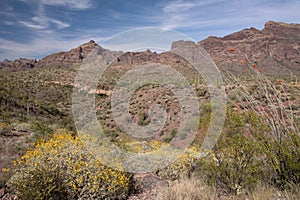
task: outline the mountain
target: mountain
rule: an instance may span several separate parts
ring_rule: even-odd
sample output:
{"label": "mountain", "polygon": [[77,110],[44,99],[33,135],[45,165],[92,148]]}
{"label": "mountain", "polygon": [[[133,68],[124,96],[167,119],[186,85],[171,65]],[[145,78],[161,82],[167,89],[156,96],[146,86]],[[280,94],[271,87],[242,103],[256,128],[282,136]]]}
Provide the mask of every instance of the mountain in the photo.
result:
{"label": "mountain", "polygon": [[61,52],[52,54],[38,61],[37,67],[59,66],[66,66],[80,64],[85,57],[93,50],[97,47],[99,47],[100,46],[94,42],[96,41],[91,40],[90,41],[75,48],[67,52]]}
{"label": "mountain", "polygon": [[[245,58],[245,54],[253,62],[258,64],[264,71],[272,73],[285,73],[290,70],[294,72],[300,72],[300,24],[290,24],[268,21],[262,30],[258,30],[254,28],[245,29],[241,31],[228,35],[222,38],[214,37],[209,37],[206,39],[199,42],[209,53],[218,66],[229,69],[238,70],[243,65],[240,61]],[[232,52],[232,50],[236,50],[236,52]]]}
{"label": "mountain", "polygon": [[2,62],[0,62],[0,72],[1,70],[10,71],[17,71],[21,70],[35,67],[37,62],[36,60],[24,58],[20,58],[13,61],[11,61],[6,59]]}
{"label": "mountain", "polygon": [[[300,24],[289,24],[278,22],[268,21],[262,30],[258,30],[254,28],[249,28],[226,36],[221,38],[211,36],[197,43],[197,45],[201,45],[208,52],[219,68],[233,71],[240,72],[244,66],[242,62],[246,57],[252,62],[257,64],[264,72],[276,74],[284,74],[292,72],[299,73],[300,69]],[[38,61],[23,58],[12,61],[5,60],[0,63],[0,70],[5,71],[17,71],[23,69],[28,69],[36,67],[41,68],[43,67],[79,65],[94,48],[102,48],[92,40],[82,45],[67,52],[61,52],[52,54]],[[184,62],[182,59],[167,52],[159,54],[149,51],[143,52],[129,52],[122,54],[118,61],[121,64],[137,64],[149,61],[167,63],[175,63]],[[179,48],[183,43],[174,42],[171,48]]]}
{"label": "mountain", "polygon": [[39,68],[43,67],[66,66],[75,65],[79,65],[86,56],[93,50],[97,47],[99,47],[99,45],[95,43],[96,42],[92,40],[88,42],[70,50],[71,51],[65,52],[61,52],[55,53],[45,57],[38,61],[37,60],[22,58],[18,59],[14,61],[4,60],[4,61],[0,63],[0,70],[5,71],[17,71],[32,68],[38,67]]}

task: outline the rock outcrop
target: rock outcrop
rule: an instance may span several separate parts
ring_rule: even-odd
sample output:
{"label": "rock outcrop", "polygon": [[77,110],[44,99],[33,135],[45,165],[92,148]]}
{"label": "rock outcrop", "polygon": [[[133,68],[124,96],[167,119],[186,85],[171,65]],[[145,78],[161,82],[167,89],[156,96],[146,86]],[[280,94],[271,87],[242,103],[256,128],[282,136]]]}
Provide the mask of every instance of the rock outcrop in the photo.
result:
{"label": "rock outcrop", "polygon": [[37,63],[37,67],[59,66],[67,66],[74,65],[82,63],[82,60],[93,50],[97,47],[99,47],[100,46],[95,43],[96,42],[92,40],[87,43],[83,44],[76,48],[69,50],[71,51],[65,52],[61,52],[52,54],[42,59]]}
{"label": "rock outcrop", "polygon": [[23,69],[34,68],[37,63],[37,61],[33,59],[22,58],[12,61],[6,59],[2,62],[0,62],[0,72],[1,70],[12,71],[18,71]]}
{"label": "rock outcrop", "polygon": [[14,61],[5,60],[2,62],[0,62],[0,71],[16,71],[34,68],[37,67],[47,67],[58,66],[62,67],[69,66],[78,65],[82,62],[84,58],[86,58],[89,53],[96,48],[100,46],[94,42],[96,41],[90,40],[92,41],[90,41],[75,48],[67,52],[61,52],[55,53],[45,57],[38,61],[33,59],[21,58]]}
{"label": "rock outcrop", "polygon": [[226,36],[222,38],[213,37],[209,37],[206,39],[199,42],[202,47],[205,48],[220,68],[233,70],[234,71],[239,71],[242,66],[241,59],[244,59],[246,55],[252,62],[256,63],[265,71],[269,73],[288,73],[291,71],[296,72],[300,71],[300,24],[288,24],[270,21],[266,23],[262,31],[252,28],[246,29]]}

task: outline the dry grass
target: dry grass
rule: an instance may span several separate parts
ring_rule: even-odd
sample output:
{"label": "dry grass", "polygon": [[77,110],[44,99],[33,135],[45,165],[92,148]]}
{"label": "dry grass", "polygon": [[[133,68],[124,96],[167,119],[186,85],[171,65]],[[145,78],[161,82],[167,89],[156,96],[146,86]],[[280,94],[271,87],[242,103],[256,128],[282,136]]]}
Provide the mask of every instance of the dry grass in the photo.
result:
{"label": "dry grass", "polygon": [[184,179],[174,182],[168,187],[161,188],[161,199],[168,200],[209,200],[216,199],[217,195],[216,190],[214,187],[209,186],[201,181],[195,178],[190,178],[192,179]]}
{"label": "dry grass", "polygon": [[250,199],[257,200],[273,200],[277,199],[294,200],[298,200],[300,197],[300,186],[298,185],[294,185],[288,190],[281,191],[276,188],[272,186],[264,185],[258,185],[256,189],[249,194]]}
{"label": "dry grass", "polygon": [[256,200],[298,200],[300,197],[300,185],[295,185],[291,186],[291,189],[287,190],[281,191],[275,187],[268,185],[262,184],[258,184],[256,188],[252,191],[241,191],[241,193],[237,195],[227,195],[222,193],[221,190],[207,184],[199,179],[193,178],[187,178],[172,182],[170,186],[166,186],[160,189],[160,195],[158,199],[165,200],[220,200],[237,200],[241,199]]}

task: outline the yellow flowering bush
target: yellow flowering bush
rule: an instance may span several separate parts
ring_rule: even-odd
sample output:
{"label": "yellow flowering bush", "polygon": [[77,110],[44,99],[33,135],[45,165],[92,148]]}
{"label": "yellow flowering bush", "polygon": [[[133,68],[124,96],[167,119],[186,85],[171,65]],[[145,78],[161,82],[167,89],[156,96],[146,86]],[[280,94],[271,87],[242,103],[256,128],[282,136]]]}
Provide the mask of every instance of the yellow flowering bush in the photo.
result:
{"label": "yellow flowering bush", "polygon": [[196,159],[197,153],[199,153],[199,151],[196,147],[192,146],[185,151],[185,153],[181,154],[173,163],[158,171],[158,176],[162,178],[173,180],[175,180],[181,178],[185,178],[190,176],[193,170]]}
{"label": "yellow flowering bush", "polygon": [[83,144],[79,138],[75,137],[68,133],[56,133],[47,141],[38,143],[35,148],[29,151],[21,158],[14,163],[17,169],[15,175],[9,180],[8,185],[17,191],[22,199],[122,199],[126,197],[129,189],[130,175],[124,172],[112,169],[102,164],[101,161],[95,158],[85,149]]}
{"label": "yellow flowering bush", "polygon": [[144,153],[158,150],[159,149],[168,144],[156,140],[152,140],[148,142],[146,141],[135,141],[124,143],[122,146],[123,149],[129,152],[140,153]]}
{"label": "yellow flowering bush", "polygon": [[0,134],[5,134],[11,131],[11,126],[9,124],[2,122],[0,124]]}

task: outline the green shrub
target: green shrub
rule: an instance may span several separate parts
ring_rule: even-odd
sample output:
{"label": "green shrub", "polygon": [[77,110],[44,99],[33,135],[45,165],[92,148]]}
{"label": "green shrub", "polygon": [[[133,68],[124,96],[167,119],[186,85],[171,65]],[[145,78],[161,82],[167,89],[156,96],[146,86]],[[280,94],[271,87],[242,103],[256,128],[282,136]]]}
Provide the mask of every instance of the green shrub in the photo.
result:
{"label": "green shrub", "polygon": [[34,149],[29,151],[20,159],[15,162],[17,170],[13,177],[9,180],[8,185],[18,193],[22,199],[120,199],[125,198],[128,192],[130,176],[126,173],[112,169],[103,165],[100,161],[96,159],[86,151],[80,139],[75,137],[68,133],[60,134],[56,133],[46,142],[42,142],[36,145]]}
{"label": "green shrub", "polygon": [[177,179],[190,177],[190,176],[193,171],[194,165],[195,159],[196,161],[195,153],[199,151],[194,147],[190,147],[185,153],[179,156],[177,160],[176,160],[171,164],[162,169],[157,172],[158,176],[165,179],[173,180],[177,180]]}
{"label": "green shrub", "polygon": [[9,131],[10,133],[12,129],[10,125],[6,123],[2,122],[1,124],[0,122],[0,135],[3,134],[4,135],[9,133]]}
{"label": "green shrub", "polygon": [[238,193],[244,189],[251,189],[260,179],[264,173],[264,158],[263,147],[259,141],[251,135],[245,133],[246,116],[229,110],[227,114],[225,128],[213,150],[204,158],[200,159],[197,163],[196,171],[210,183],[224,190],[228,193]]}
{"label": "green shrub", "polygon": [[272,180],[278,187],[283,188],[292,184],[300,184],[300,136],[297,134],[291,133],[282,137],[280,141],[268,138],[265,139],[265,147],[266,151],[271,174],[272,174]]}
{"label": "green shrub", "polygon": [[259,181],[261,176],[263,173],[263,161],[259,159],[262,155],[262,150],[260,144],[256,142],[253,138],[246,137],[242,134],[236,134],[229,137],[225,135],[222,135],[213,151],[211,151],[207,157],[200,160],[197,164],[197,171],[202,175],[203,175],[208,182],[220,188],[225,189],[226,192],[233,193],[239,193],[243,189],[247,189],[251,188]]}

